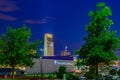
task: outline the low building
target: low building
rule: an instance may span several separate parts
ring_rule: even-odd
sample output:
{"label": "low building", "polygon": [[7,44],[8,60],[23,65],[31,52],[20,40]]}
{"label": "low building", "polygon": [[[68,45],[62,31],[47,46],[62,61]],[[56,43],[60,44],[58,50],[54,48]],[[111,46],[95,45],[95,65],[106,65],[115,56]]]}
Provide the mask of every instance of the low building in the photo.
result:
{"label": "low building", "polygon": [[[12,73],[12,68],[0,68],[0,76],[4,76],[5,75],[10,76]],[[14,71],[15,76],[24,76],[24,72],[26,72],[20,69],[15,69],[15,73]]]}
{"label": "low building", "polygon": [[63,56],[71,56],[71,53],[67,50],[68,48],[69,47],[65,46],[65,50],[61,51],[60,55]]}
{"label": "low building", "polygon": [[35,73],[54,73],[58,71],[59,66],[63,66],[62,65],[66,66],[67,69],[65,70],[68,72],[70,72],[74,70],[75,68],[74,64],[73,57],[63,56],[43,56],[42,59],[35,59],[37,58],[33,59],[33,60],[35,64],[34,65],[32,68],[26,67],[26,70],[25,71],[30,74]]}
{"label": "low building", "polygon": [[68,51],[61,51],[61,54],[59,55],[64,56],[71,56],[70,52]]}

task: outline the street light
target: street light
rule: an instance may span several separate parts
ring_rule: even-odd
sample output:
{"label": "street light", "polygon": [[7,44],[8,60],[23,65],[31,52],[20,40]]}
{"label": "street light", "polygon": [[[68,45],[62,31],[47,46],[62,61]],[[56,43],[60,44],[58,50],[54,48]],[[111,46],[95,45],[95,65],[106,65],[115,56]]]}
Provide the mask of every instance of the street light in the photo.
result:
{"label": "street light", "polygon": [[40,67],[41,79],[42,80],[42,54],[44,50],[45,49],[40,49],[41,54],[40,55]]}
{"label": "street light", "polygon": [[40,67],[41,79],[42,80],[42,56],[40,56]]}

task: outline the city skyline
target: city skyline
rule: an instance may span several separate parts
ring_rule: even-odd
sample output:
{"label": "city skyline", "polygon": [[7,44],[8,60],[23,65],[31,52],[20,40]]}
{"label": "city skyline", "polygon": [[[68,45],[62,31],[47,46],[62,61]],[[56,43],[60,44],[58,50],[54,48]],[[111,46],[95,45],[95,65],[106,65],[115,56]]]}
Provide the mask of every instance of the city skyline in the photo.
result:
{"label": "city skyline", "polygon": [[[90,20],[90,16],[89,18],[88,14],[90,10],[95,10],[96,6],[97,3],[101,1],[101,2],[105,2],[108,7],[109,5],[111,9],[113,14],[112,15],[110,18],[113,20],[114,24],[114,25],[111,26],[111,30],[118,30],[117,35],[120,35],[120,15],[119,17],[120,11],[120,7],[119,3],[120,1],[100,0],[91,0],[87,1],[81,0],[74,0],[76,1],[70,0],[0,0],[0,35],[6,32],[6,27],[8,26],[12,26],[13,28],[17,28],[23,26],[21,25],[26,24],[26,26],[31,28],[32,35],[30,41],[35,41],[33,40],[39,39],[43,42],[42,43],[39,48],[43,48],[44,46],[44,35],[45,33],[49,33],[53,34],[54,46],[55,55],[60,55],[60,52],[65,49],[63,48],[68,45],[68,49],[72,54],[74,49],[78,49],[84,44],[84,40],[83,39],[86,34],[85,27],[89,22]],[[118,53],[120,53],[119,50]]]}

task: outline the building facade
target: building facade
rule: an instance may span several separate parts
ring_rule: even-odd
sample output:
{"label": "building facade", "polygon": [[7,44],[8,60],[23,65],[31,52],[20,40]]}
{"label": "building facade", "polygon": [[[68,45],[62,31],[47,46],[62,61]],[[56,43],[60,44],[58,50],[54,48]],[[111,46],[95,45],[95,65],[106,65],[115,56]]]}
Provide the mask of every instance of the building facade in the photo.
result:
{"label": "building facade", "polygon": [[44,56],[54,56],[54,48],[53,35],[51,34],[46,33],[44,36]]}
{"label": "building facade", "polygon": [[60,56],[70,56],[71,55],[69,51],[67,50],[68,48],[69,47],[65,46],[65,50],[61,51]]}
{"label": "building facade", "polygon": [[66,71],[69,72],[73,71],[75,68],[74,62],[72,57],[62,56],[48,56],[50,57],[45,56],[41,59],[33,59],[34,63],[35,63],[33,67],[32,68],[26,67],[26,70],[25,71],[30,74],[37,73],[53,73],[57,72],[59,67],[64,65],[65,67],[66,65]]}
{"label": "building facade", "polygon": [[70,56],[71,55],[69,51],[61,51],[61,54],[59,55],[64,56]]}

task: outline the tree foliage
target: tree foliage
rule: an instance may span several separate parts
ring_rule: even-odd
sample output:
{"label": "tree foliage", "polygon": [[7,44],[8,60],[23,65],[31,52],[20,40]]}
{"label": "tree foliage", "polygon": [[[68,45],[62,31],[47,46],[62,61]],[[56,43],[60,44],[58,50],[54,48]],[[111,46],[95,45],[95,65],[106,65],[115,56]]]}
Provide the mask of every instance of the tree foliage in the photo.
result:
{"label": "tree foliage", "polygon": [[77,57],[75,64],[77,67],[77,69],[79,69],[81,68],[79,67],[84,65],[83,59],[81,59],[82,57],[80,56],[83,56],[79,54],[79,50],[75,49],[74,52],[76,56],[77,54],[76,58]]}
{"label": "tree foliage", "polygon": [[117,73],[120,78],[120,68],[117,72]]}
{"label": "tree foliage", "polygon": [[31,32],[30,29],[29,29],[24,26],[23,27],[14,29],[10,28],[7,29],[7,33],[2,35],[0,38],[0,65],[8,66],[12,67],[12,68],[14,72],[15,67],[17,66],[21,67],[19,66],[28,66],[32,67],[33,63],[32,58],[37,55],[36,54],[35,52],[33,55],[33,50],[36,51],[38,47],[38,46],[40,43],[40,41],[38,40],[34,42],[29,42],[30,36],[31,36]]}
{"label": "tree foliage", "polygon": [[110,7],[105,5],[105,3],[101,2],[96,5],[96,7],[97,7],[95,11],[91,11],[89,12],[90,20],[89,24],[86,27],[87,35],[84,39],[86,42],[81,48],[79,51],[79,55],[81,55],[82,56],[84,60],[87,65],[91,65],[96,67],[96,75],[98,72],[97,73],[98,68],[98,64],[101,63],[109,64],[110,61],[117,60],[118,58],[115,53],[115,50],[119,49],[120,41],[120,37],[116,36],[116,31],[111,31],[110,28],[113,23],[113,21],[108,17],[112,16],[112,10],[111,12]]}
{"label": "tree foliage", "polygon": [[112,75],[116,75],[117,71],[116,69],[113,69],[109,71],[109,74]]}
{"label": "tree foliage", "polygon": [[59,66],[57,74],[57,77],[62,79],[64,74],[66,73],[66,66],[62,65],[63,66]]}

